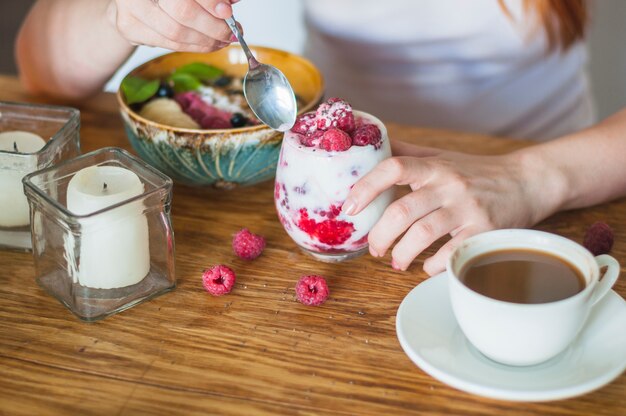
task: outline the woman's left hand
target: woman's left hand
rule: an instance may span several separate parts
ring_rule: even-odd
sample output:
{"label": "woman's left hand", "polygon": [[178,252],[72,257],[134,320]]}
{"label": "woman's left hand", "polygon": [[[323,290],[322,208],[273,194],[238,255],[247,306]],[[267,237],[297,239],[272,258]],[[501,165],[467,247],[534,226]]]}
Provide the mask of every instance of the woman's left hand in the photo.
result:
{"label": "woman's left hand", "polygon": [[392,143],[394,157],[385,160],[355,184],[343,206],[343,210],[349,215],[356,215],[381,193],[394,185],[409,185],[412,192],[391,203],[369,234],[370,253],[376,257],[383,256],[400,236],[405,233],[392,249],[392,267],[405,271],[416,256],[440,238],[447,235],[452,237],[435,255],[425,260],[423,268],[430,276],[443,271],[448,257],[456,246],[469,236],[492,229],[530,226],[551,214],[555,208],[550,197],[542,198],[544,192],[549,192],[548,182],[542,183],[540,176],[526,167],[528,162],[519,152],[500,156],[477,156],[419,147],[401,142]]}

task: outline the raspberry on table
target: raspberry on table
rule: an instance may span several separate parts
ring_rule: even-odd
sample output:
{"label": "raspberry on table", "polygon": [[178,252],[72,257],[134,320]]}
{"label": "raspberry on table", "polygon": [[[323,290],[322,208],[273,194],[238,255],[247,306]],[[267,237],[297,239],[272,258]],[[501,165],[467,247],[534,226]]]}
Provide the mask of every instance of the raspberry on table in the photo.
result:
{"label": "raspberry on table", "polygon": [[203,285],[207,292],[215,296],[221,296],[230,293],[235,283],[236,277],[232,269],[224,265],[217,265],[205,270],[204,271],[202,277]]}
{"label": "raspberry on table", "polygon": [[329,294],[329,290],[326,281],[322,276],[316,275],[308,275],[300,278],[300,279],[297,283],[295,288],[298,301],[307,306],[318,306],[325,302]]}
{"label": "raspberry on table", "polygon": [[232,242],[232,247],[235,254],[239,257],[245,260],[254,260],[262,254],[266,243],[264,237],[251,232],[246,228],[244,228],[234,235]]}
{"label": "raspberry on table", "polygon": [[319,147],[327,151],[345,151],[349,149],[352,144],[352,140],[349,135],[345,132],[337,128],[331,128],[324,132],[319,143]]}
{"label": "raspberry on table", "polygon": [[370,124],[366,124],[357,128],[353,134],[352,139],[353,145],[360,146],[374,145],[374,146],[378,145],[382,138],[382,134],[380,130],[376,125]]}
{"label": "raspberry on table", "polygon": [[609,225],[603,222],[596,222],[588,229],[584,237],[583,246],[589,250],[595,256],[608,253],[611,251],[614,241],[614,235],[613,231]]}

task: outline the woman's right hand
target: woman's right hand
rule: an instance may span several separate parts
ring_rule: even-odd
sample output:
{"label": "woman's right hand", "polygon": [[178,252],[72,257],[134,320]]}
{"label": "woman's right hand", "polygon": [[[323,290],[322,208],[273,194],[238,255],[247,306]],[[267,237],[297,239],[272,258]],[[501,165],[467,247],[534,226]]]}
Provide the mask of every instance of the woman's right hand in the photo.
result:
{"label": "woman's right hand", "polygon": [[200,52],[210,52],[222,48],[235,41],[229,28],[224,19],[232,16],[232,9],[230,5],[240,0],[110,0],[107,10],[107,17],[121,35],[132,44],[160,47],[177,51]]}

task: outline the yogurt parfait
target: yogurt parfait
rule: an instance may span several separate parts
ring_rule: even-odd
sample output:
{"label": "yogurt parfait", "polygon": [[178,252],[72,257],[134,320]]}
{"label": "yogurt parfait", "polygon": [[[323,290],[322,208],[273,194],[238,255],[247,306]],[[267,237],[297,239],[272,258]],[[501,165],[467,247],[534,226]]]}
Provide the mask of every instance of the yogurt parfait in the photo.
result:
{"label": "yogurt parfait", "polygon": [[355,183],[383,160],[392,156],[385,126],[381,121],[369,114],[353,110],[349,104],[342,99],[332,98],[320,105],[317,111],[301,115],[291,130],[285,133],[277,169],[274,196],[278,216],[286,231],[299,247],[317,259],[328,262],[338,262],[363,254],[367,249],[369,232],[392,200],[393,191],[389,190],[383,193],[366,208],[355,216],[349,216],[342,212],[341,208],[350,190]]}

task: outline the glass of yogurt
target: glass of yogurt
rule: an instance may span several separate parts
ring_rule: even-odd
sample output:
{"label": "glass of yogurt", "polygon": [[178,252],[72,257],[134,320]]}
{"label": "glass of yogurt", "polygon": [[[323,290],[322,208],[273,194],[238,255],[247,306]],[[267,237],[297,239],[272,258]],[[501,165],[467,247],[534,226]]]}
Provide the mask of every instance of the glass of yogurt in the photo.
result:
{"label": "glass of yogurt", "polygon": [[357,215],[349,216],[342,212],[341,208],[350,190],[355,183],[383,160],[392,156],[386,129],[382,122],[370,114],[352,110],[349,104],[342,100],[334,98],[321,105],[315,113],[301,115],[292,129],[285,133],[277,169],[274,196],[278,216],[288,234],[302,250],[319,260],[327,262],[338,262],[361,255],[368,250],[368,233],[380,217],[393,198],[393,191],[388,189]]}

